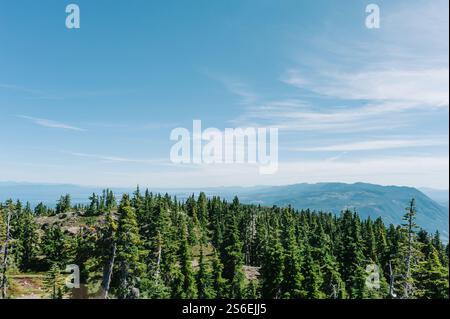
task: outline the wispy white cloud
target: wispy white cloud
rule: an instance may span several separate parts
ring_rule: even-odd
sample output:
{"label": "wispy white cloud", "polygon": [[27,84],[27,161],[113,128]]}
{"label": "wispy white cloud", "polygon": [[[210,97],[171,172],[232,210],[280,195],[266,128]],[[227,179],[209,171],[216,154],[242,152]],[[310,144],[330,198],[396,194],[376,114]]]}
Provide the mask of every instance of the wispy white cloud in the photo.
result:
{"label": "wispy white cloud", "polygon": [[33,117],[29,116],[21,115],[17,115],[18,118],[29,120],[35,124],[43,127],[59,129],[77,131],[83,132],[87,130],[85,129],[64,123],[51,120],[47,119]]}
{"label": "wispy white cloud", "polygon": [[[276,126],[285,131],[307,131],[336,134],[374,131],[381,132],[416,125],[424,113],[428,115],[448,113],[449,103],[448,23],[448,12],[442,8],[448,8],[448,1],[436,0],[435,2],[421,1],[399,5],[391,4],[382,6],[382,17],[383,21],[381,29],[370,33],[346,33],[345,29],[336,28],[323,34],[317,33],[307,44],[292,50],[293,66],[286,68],[279,80],[293,90],[290,98],[284,95],[278,99],[265,100],[261,98],[247,107],[243,113],[232,121],[239,125],[263,125],[268,124]],[[286,100],[295,101],[288,106],[281,106]],[[313,95],[313,100],[304,95]]]}
{"label": "wispy white cloud", "polygon": [[[306,80],[300,75],[300,71],[289,70],[283,80],[286,84],[313,91],[319,94],[345,100],[364,100],[384,102],[387,101],[404,103],[403,111],[410,108],[416,108],[449,107],[449,67],[421,69],[375,70],[358,71],[351,73],[319,73],[319,77]],[[385,108],[385,112],[390,110]]]}
{"label": "wispy white cloud", "polygon": [[62,153],[66,153],[77,157],[88,158],[94,159],[106,162],[130,163],[149,164],[169,164],[168,160],[166,159],[140,159],[123,157],[115,156],[103,155],[95,154],[91,154],[76,152],[65,152],[65,151]]}
{"label": "wispy white cloud", "polygon": [[180,124],[175,122],[135,122],[131,123],[117,122],[88,122],[84,124],[90,126],[97,128],[102,128],[118,130],[131,131],[135,131],[156,130],[172,128],[180,126]]}
{"label": "wispy white cloud", "polygon": [[[281,101],[269,101],[263,104],[247,108],[245,112],[231,122],[235,124],[242,126],[249,124],[256,126],[265,124],[276,127],[284,131],[315,131],[339,133],[377,131],[399,128],[407,125],[407,120],[408,114],[405,115],[405,110],[411,108],[411,104],[404,102],[386,102],[375,104],[365,104],[359,107],[339,107],[339,106],[324,108],[315,107],[304,101],[298,101],[287,106],[282,99]],[[395,117],[391,116],[396,113]]]}
{"label": "wispy white cloud", "polygon": [[292,151],[317,152],[333,152],[337,151],[341,152],[358,151],[383,150],[391,149],[410,148],[419,147],[440,146],[449,145],[448,139],[444,138],[439,138],[435,139],[391,139],[375,140],[363,141],[341,144],[337,144],[325,146],[311,147],[305,147],[287,148]]}
{"label": "wispy white cloud", "polygon": [[249,88],[249,86],[242,81],[236,78],[227,76],[219,76],[208,71],[204,71],[204,74],[211,79],[220,83],[227,89],[229,93],[239,98],[239,103],[243,105],[250,105],[255,103],[259,100],[259,95]]}
{"label": "wispy white cloud", "polygon": [[255,102],[258,98],[258,97],[255,93],[248,89],[245,85],[240,82],[236,82],[228,81],[227,80],[226,85],[231,93],[239,97],[241,100],[243,104],[250,104]]}
{"label": "wispy white cloud", "polygon": [[[292,89],[292,98],[288,98],[284,95],[278,99],[268,101],[261,98],[247,107],[243,113],[233,121],[238,124],[264,125],[268,123],[286,131],[309,131],[339,134],[339,133],[393,130],[410,126],[419,120],[423,114],[445,114],[449,107],[448,16],[448,1],[444,0],[431,1],[418,1],[386,4],[382,6],[382,28],[374,32],[355,32],[354,36],[349,37],[346,29],[334,28],[322,34],[318,31],[305,45],[293,49],[292,57],[295,62],[281,74],[280,81]],[[298,99],[288,107],[282,107],[283,102]],[[313,95],[313,99],[309,99],[306,94]]]}
{"label": "wispy white cloud", "polygon": [[0,89],[10,90],[22,92],[32,94],[37,94],[41,93],[41,91],[17,85],[12,84],[0,83]]}

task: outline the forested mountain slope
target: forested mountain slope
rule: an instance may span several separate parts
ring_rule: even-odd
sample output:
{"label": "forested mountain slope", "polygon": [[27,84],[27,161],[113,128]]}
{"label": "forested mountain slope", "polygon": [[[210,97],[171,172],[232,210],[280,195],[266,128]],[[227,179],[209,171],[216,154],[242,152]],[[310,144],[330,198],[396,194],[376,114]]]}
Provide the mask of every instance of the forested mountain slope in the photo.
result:
{"label": "forested mountain slope", "polygon": [[[215,197],[208,197],[203,193],[180,200],[170,196],[137,189],[132,195],[124,194],[119,203],[111,189],[91,195],[87,204],[73,204],[70,195],[61,196],[55,208],[39,204],[33,209],[29,204],[8,200],[0,205],[0,239],[1,263],[0,276],[7,289],[0,289],[4,297],[87,298],[174,298],[178,299],[251,298],[321,299],[326,298],[448,298],[448,270],[449,246],[442,243],[439,233],[431,234],[421,229],[415,220],[423,213],[416,208],[414,199],[404,203],[403,226],[388,225],[382,218],[364,219],[351,210],[346,210],[338,215],[307,210],[296,210],[291,207],[267,207],[241,204],[236,196],[231,202]],[[63,272],[67,265],[77,265],[80,270],[81,289],[68,289],[65,285]],[[31,283],[28,289],[23,282]]]}

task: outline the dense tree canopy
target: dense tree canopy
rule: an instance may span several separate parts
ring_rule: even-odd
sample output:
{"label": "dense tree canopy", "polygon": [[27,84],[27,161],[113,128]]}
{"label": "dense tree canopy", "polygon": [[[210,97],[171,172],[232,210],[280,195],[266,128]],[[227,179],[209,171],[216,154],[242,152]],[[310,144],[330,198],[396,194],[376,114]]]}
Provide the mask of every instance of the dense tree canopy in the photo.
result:
{"label": "dense tree canopy", "polygon": [[348,298],[448,298],[449,279],[448,274],[449,247],[442,242],[439,233],[429,234],[414,223],[417,213],[414,201],[408,204],[403,225],[384,225],[382,218],[362,220],[355,211],[343,211],[339,217],[329,213],[275,207],[271,208],[240,204],[238,198],[229,203],[217,197],[208,199],[203,192],[197,198],[193,195],[183,202],[168,195],[161,195],[137,189],[131,196],[124,194],[118,207],[112,190],[106,190],[100,195],[93,194],[86,205],[72,206],[70,195],[61,196],[54,210],[41,203],[32,209],[29,204],[8,201],[0,205],[0,250],[4,252],[6,244],[6,224],[8,214],[11,220],[9,249],[11,256],[6,263],[0,253],[1,264],[22,271],[47,272],[45,283],[52,298],[71,297],[70,291],[63,291],[60,282],[61,272],[69,263],[80,266],[82,283],[88,287],[90,295],[114,298],[275,298],[343,299]]}

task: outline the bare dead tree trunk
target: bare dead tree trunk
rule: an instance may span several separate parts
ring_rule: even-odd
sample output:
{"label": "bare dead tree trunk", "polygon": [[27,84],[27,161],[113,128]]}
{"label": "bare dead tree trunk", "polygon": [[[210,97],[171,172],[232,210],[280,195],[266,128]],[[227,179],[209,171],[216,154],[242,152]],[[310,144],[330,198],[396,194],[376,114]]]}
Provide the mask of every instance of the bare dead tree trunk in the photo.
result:
{"label": "bare dead tree trunk", "polygon": [[332,299],[337,299],[338,297],[338,285],[331,284],[331,286],[333,290],[331,295]]}
{"label": "bare dead tree trunk", "polygon": [[108,297],[110,286],[113,270],[116,254],[116,244],[114,244],[112,250],[112,254],[108,265],[105,270],[103,278],[102,287],[102,294],[101,298],[103,299],[107,299]]}
{"label": "bare dead tree trunk", "polygon": [[6,299],[7,297],[7,279],[6,275],[8,267],[7,263],[8,259],[8,251],[10,236],[10,226],[11,212],[9,209],[8,214],[7,221],[6,240],[4,246],[4,250],[3,267],[3,272],[0,284],[1,288],[1,299]]}
{"label": "bare dead tree trunk", "polygon": [[390,259],[389,264],[389,274],[390,282],[389,291],[389,295],[391,298],[395,298],[396,296],[394,290],[394,283],[395,279],[392,267],[392,262]]}
{"label": "bare dead tree trunk", "polygon": [[246,240],[245,249],[245,265],[253,266],[252,263],[253,256],[252,243],[254,238],[256,234],[256,216],[252,211],[252,218],[250,222],[250,224],[248,228],[248,235]]}
{"label": "bare dead tree trunk", "polygon": [[159,278],[160,271],[160,267],[162,252],[162,246],[160,243],[158,251],[157,265],[156,270],[156,278]]}
{"label": "bare dead tree trunk", "polygon": [[411,286],[410,279],[411,281],[411,262],[413,251],[413,226],[414,202],[412,201],[409,209],[408,222],[408,245],[406,261],[406,275],[404,291],[404,297],[408,299],[410,294]]}

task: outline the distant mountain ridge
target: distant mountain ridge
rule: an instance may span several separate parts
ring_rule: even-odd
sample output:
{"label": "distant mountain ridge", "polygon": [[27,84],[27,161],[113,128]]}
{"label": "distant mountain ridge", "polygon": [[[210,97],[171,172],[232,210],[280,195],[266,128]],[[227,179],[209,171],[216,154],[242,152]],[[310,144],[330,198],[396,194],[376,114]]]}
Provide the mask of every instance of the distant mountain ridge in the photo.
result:
{"label": "distant mountain ridge", "polygon": [[264,205],[274,205],[281,206],[290,205],[295,208],[308,208],[320,211],[329,211],[337,214],[341,211],[347,209],[355,210],[364,218],[370,217],[374,219],[381,216],[386,223],[400,224],[406,208],[410,199],[415,197],[418,211],[417,220],[418,224],[429,232],[439,230],[443,237],[448,239],[449,231],[449,209],[436,202],[416,188],[395,186],[384,186],[362,183],[351,184],[337,183],[320,183],[318,184],[301,184],[264,188],[239,196],[242,202],[246,202]]}
{"label": "distant mountain ridge", "polygon": [[419,190],[432,199],[441,205],[447,208],[448,210],[449,206],[449,190],[439,190],[428,188],[420,188]]}
{"label": "distant mountain ridge", "polygon": [[[183,199],[192,194],[203,191],[209,196],[220,196],[229,200],[237,195],[242,203],[253,204],[259,204],[265,206],[285,206],[290,205],[297,209],[307,209],[330,212],[337,214],[346,209],[356,210],[362,218],[373,218],[382,217],[385,223],[402,224],[401,219],[411,198],[416,198],[418,212],[417,221],[420,226],[430,232],[439,230],[444,240],[448,241],[449,235],[449,208],[432,199],[416,188],[399,186],[385,186],[363,183],[348,184],[342,183],[328,183],[308,184],[304,183],[284,186],[232,187],[177,189],[152,188],[151,191],[171,194]],[[86,203],[93,192],[99,193],[103,188],[71,185],[8,183],[0,183],[0,202],[10,198],[28,201],[34,206],[41,201],[49,205],[54,205],[59,196],[66,193],[71,194],[74,203]],[[135,191],[129,188],[112,188],[117,194]],[[445,192],[440,190],[438,200],[445,199]],[[433,193],[428,188],[427,193]]]}

